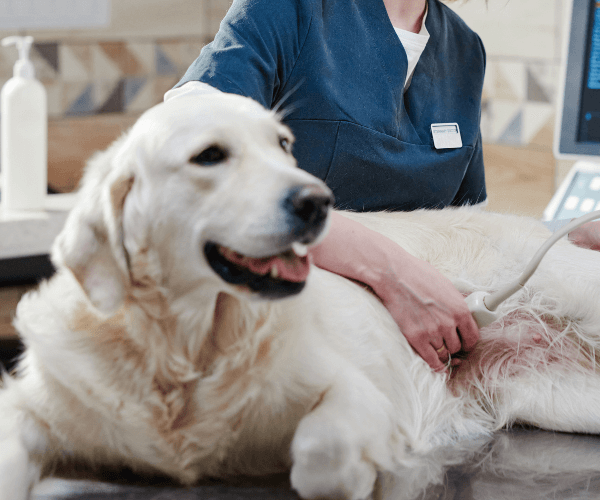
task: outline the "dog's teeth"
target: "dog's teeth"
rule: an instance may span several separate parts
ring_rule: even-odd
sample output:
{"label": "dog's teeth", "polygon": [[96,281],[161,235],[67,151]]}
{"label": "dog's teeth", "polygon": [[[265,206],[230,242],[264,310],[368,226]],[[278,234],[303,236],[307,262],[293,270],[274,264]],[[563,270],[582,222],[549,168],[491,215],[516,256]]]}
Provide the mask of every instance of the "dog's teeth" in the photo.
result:
{"label": "dog's teeth", "polygon": [[226,247],[220,247],[220,253],[228,259],[230,260],[233,258],[234,252],[230,249]]}
{"label": "dog's teeth", "polygon": [[307,246],[303,244],[298,242],[294,242],[293,244],[292,242],[292,248],[294,252],[297,256],[302,257],[306,256],[308,252],[308,250]]}
{"label": "dog's teeth", "polygon": [[278,278],[279,275],[278,270],[276,265],[274,264],[271,268],[270,272],[270,276],[275,279]]}

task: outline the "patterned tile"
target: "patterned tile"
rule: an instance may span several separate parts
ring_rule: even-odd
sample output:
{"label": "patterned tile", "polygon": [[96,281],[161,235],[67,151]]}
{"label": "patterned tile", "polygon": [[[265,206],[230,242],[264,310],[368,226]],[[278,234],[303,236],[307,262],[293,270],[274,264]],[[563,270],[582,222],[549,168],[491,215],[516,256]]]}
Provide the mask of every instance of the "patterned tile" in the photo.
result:
{"label": "patterned tile", "polygon": [[177,74],[177,66],[175,62],[171,60],[164,47],[162,44],[155,47],[156,65],[156,71],[158,75],[170,75]]}
{"label": "patterned tile", "polygon": [[540,63],[532,62],[527,64],[528,81],[538,87],[540,93],[547,98],[547,101],[540,101],[532,97],[536,95],[534,92],[531,99],[528,96],[528,100],[536,100],[539,102],[552,102],[555,100],[559,82],[560,70],[560,65],[556,63]]}
{"label": "patterned tile", "polygon": [[[48,90],[50,117],[105,113],[138,113],[163,100],[164,93],[175,85],[178,79],[197,56],[208,39],[197,36],[182,38],[103,40],[92,42],[70,41],[37,43],[32,55],[37,74]],[[553,102],[555,98],[559,71],[557,62],[492,55],[488,61],[483,90],[481,128],[484,141],[517,144],[539,143],[547,147],[553,123]],[[230,5],[230,0],[207,0],[208,17],[214,33]],[[17,50],[0,49],[0,81],[6,81],[12,74],[12,67],[17,58]]]}
{"label": "patterned tile", "polygon": [[92,73],[93,66],[92,53],[91,49],[94,44],[76,43],[72,44],[64,43],[60,45],[69,47],[72,52],[79,62],[85,69],[88,74]]}
{"label": "patterned tile", "polygon": [[497,63],[496,86],[497,96],[504,99],[511,99],[524,100],[526,96],[526,81],[525,66],[524,62],[518,61],[501,61]]}
{"label": "patterned tile", "polygon": [[[143,84],[133,96],[130,94],[126,96],[126,111],[134,113],[144,111],[162,100],[163,98],[157,99],[155,89],[154,78],[149,78],[144,80]],[[127,88],[125,93],[127,94]]]}
{"label": "patterned tile", "polygon": [[47,82],[44,84],[47,93],[48,113],[48,118],[58,118],[64,115],[63,87],[63,83],[60,81],[55,81],[53,82]]}
{"label": "patterned tile", "polygon": [[125,88],[126,84],[125,79],[120,79],[117,83],[113,88],[107,99],[96,109],[96,113],[122,113],[125,109]]}
{"label": "patterned tile", "polygon": [[493,115],[491,110],[492,102],[489,98],[485,97],[482,100],[481,126],[480,126],[483,142],[492,142],[493,138],[492,125]]}
{"label": "patterned tile", "polygon": [[142,68],[143,74],[147,76],[152,75],[156,73],[154,42],[143,42],[131,41],[127,43],[127,50],[135,57]]}
{"label": "patterned tile", "polygon": [[175,86],[179,79],[177,76],[160,76],[160,75],[155,78],[153,83],[154,91],[154,102],[158,103],[163,101],[164,95],[166,92]]}
{"label": "patterned tile", "polygon": [[60,64],[60,78],[62,81],[85,82],[90,82],[92,79],[92,75],[91,52],[88,47],[73,45],[62,44],[59,48]]}
{"label": "patterned tile", "polygon": [[203,47],[206,45],[206,42],[199,40],[198,41],[187,43],[181,43],[181,53],[183,65],[183,73],[187,68],[198,56]]}
{"label": "patterned tile", "polygon": [[495,97],[495,88],[496,90],[495,80],[496,66],[490,61],[487,62],[483,87],[483,93],[482,100],[490,99]]}
{"label": "patterned tile", "polygon": [[[550,102],[536,102],[528,101],[523,108],[523,118],[522,139],[524,144],[530,144],[538,134],[542,128],[546,126],[551,119],[553,121],[555,107]],[[551,147],[551,143],[547,145]]]}
{"label": "patterned tile", "polygon": [[556,116],[553,111],[549,116],[546,121],[538,130],[533,137],[530,138],[526,143],[531,146],[536,146],[550,150],[552,149],[554,137],[554,132]]}
{"label": "patterned tile", "polygon": [[101,42],[99,45],[102,50],[120,71],[124,75],[141,75],[143,71],[143,66],[129,49],[125,42],[119,41],[121,42]]}
{"label": "patterned tile", "polygon": [[14,65],[18,58],[18,54],[14,47],[0,47],[0,75],[3,79],[8,80],[13,74],[13,69]]}
{"label": "patterned tile", "polygon": [[208,15],[209,21],[208,26],[209,34],[212,38],[219,28],[221,20],[224,18],[231,5],[231,0],[209,0],[209,4]]}
{"label": "patterned tile", "polygon": [[92,113],[95,107],[93,96],[93,84],[89,83],[66,83],[64,88],[66,92],[65,97],[67,101],[67,105],[64,113],[69,116],[78,115],[84,115]]}
{"label": "patterned tile", "polygon": [[162,40],[156,44],[163,58],[164,56],[170,63],[167,68],[164,68],[165,72],[158,74],[170,74],[166,72],[173,69],[178,75],[182,75],[191,63],[195,60],[204,44],[201,40],[194,42],[185,43],[178,39],[174,40]]}
{"label": "patterned tile", "polygon": [[120,78],[115,78],[111,79],[102,79],[93,81],[93,90],[94,110],[96,110],[102,106],[109,98],[114,91],[115,87],[120,80]]}
{"label": "patterned tile", "polygon": [[509,79],[505,76],[504,72],[499,71],[496,76],[494,83],[494,96],[500,99],[515,100],[519,100],[519,97],[514,87],[511,83]]}
{"label": "patterned tile", "polygon": [[59,65],[58,42],[51,42],[49,43],[34,43],[33,47],[36,52],[46,61],[55,72],[59,72]]}
{"label": "patterned tile", "polygon": [[42,81],[52,81],[57,79],[58,75],[58,62],[54,60],[52,56],[47,57],[48,54],[44,54],[36,49],[30,52],[30,58],[34,66],[36,78]]}
{"label": "patterned tile", "polygon": [[141,89],[146,85],[147,79],[143,77],[130,77],[125,79],[124,84],[124,105],[126,109],[139,93]]}
{"label": "patterned tile", "polygon": [[504,130],[498,138],[498,142],[508,144],[520,145],[522,142],[523,115],[522,110],[519,110],[512,118]]}
{"label": "patterned tile", "polygon": [[93,81],[98,81],[105,80],[116,81],[123,76],[120,68],[116,62],[111,59],[99,45],[95,45],[91,47],[92,57],[92,75]]}
{"label": "patterned tile", "polygon": [[527,100],[532,101],[544,103],[549,103],[551,99],[548,93],[539,82],[536,77],[528,67],[527,72]]}
{"label": "patterned tile", "polygon": [[[521,103],[513,100],[508,100],[496,99],[490,102],[489,110],[490,118],[490,126],[489,135],[487,140],[491,142],[502,142],[501,138],[506,135],[507,140],[511,136],[515,136],[514,129],[517,125],[517,123],[513,123],[516,117],[521,111]],[[513,129],[511,134],[505,134],[506,130],[511,127],[512,124]]]}
{"label": "patterned tile", "polygon": [[557,62],[533,61],[525,59],[519,60],[493,57],[488,60],[483,91],[481,128],[484,141],[492,143],[496,142],[506,144],[525,145],[537,140],[536,144],[551,148],[551,140],[549,141],[548,127],[553,128],[554,102],[557,84],[558,66]]}

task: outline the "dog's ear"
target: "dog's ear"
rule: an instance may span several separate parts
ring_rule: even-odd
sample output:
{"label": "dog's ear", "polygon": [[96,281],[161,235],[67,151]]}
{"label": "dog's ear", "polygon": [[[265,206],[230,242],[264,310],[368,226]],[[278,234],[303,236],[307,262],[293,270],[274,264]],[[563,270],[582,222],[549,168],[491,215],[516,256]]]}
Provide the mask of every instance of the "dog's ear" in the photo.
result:
{"label": "dog's ear", "polygon": [[70,270],[79,282],[92,304],[103,313],[110,314],[117,310],[123,302],[130,284],[128,258],[123,242],[122,216],[126,197],[131,189],[134,179],[132,174],[113,167],[116,156],[114,146],[92,160],[83,180],[77,203],[67,219],[65,226],[55,241],[52,250],[52,260],[57,267],[64,266]]}

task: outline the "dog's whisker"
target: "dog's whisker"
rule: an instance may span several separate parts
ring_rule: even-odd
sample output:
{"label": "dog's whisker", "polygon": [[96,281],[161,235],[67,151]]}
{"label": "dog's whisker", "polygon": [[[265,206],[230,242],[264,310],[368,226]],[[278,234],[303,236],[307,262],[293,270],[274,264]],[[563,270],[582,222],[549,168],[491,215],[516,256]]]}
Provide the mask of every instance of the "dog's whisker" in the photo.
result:
{"label": "dog's whisker", "polygon": [[284,105],[291,96],[301,87],[305,80],[301,80],[291,89],[284,94],[282,98],[277,101],[275,105],[272,109],[272,112],[277,116],[279,120],[282,120],[289,115],[298,108],[300,103],[296,103],[295,105],[289,105],[285,108],[283,108]]}

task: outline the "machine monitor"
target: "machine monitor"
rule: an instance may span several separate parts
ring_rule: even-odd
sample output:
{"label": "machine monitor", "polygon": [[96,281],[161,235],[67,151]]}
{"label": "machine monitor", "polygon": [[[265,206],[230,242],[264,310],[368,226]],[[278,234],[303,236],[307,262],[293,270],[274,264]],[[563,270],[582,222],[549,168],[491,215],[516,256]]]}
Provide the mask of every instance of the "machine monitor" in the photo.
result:
{"label": "machine monitor", "polygon": [[558,157],[577,156],[596,156],[600,163],[600,2],[593,0],[572,0],[572,8],[568,46],[564,68],[564,89],[560,96],[558,130],[555,145],[556,152]]}
{"label": "machine monitor", "polygon": [[544,219],[570,219],[591,211],[600,209],[600,0],[571,0],[570,27],[568,31],[568,46],[563,62],[563,82],[562,91],[558,97],[558,115],[554,145],[556,158],[579,159],[559,188],[544,213]]}

